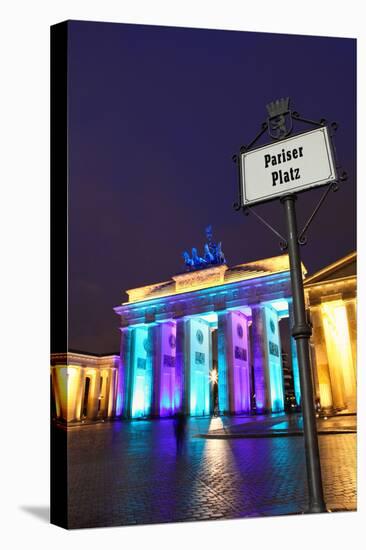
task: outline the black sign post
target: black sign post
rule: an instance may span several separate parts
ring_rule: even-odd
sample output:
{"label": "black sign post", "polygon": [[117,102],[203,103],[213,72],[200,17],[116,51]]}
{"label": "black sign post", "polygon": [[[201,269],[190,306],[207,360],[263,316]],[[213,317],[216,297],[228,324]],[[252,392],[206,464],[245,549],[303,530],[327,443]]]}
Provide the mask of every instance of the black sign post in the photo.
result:
{"label": "black sign post", "polygon": [[[245,214],[252,213],[274,233],[280,238],[280,246],[283,251],[287,250],[289,257],[294,317],[294,325],[291,332],[296,342],[300,378],[301,402],[303,417],[305,450],[309,496],[308,513],[327,512],[324,500],[314,401],[309,344],[312,329],[307,319],[300,254],[300,245],[306,244],[306,231],[331,190],[337,191],[339,181],[347,180],[347,175],[336,162],[331,132],[336,132],[337,123],[329,124],[323,119],[319,122],[303,118],[296,112],[291,111],[289,97],[267,104],[269,117],[261,126],[261,130],[249,145],[240,147],[240,155],[234,155],[233,160],[238,164],[238,179],[239,201],[233,205],[236,211],[243,210]],[[298,134],[290,138],[296,121],[319,129],[320,143],[324,149],[326,171],[330,176],[309,178],[306,174],[309,164],[299,164],[296,168],[296,163],[307,155],[307,149],[314,151],[308,144],[316,132]],[[319,185],[328,185],[301,232],[298,231],[295,205],[298,193]],[[262,203],[279,197],[284,207],[287,233],[286,239],[253,209],[253,203]],[[278,178],[273,176],[273,172],[267,175],[269,164],[273,164],[277,171],[277,163],[282,168],[285,162],[290,167],[287,171],[287,179],[277,185]],[[270,145],[253,149],[253,147],[267,131],[273,141],[281,143],[280,147]],[[269,180],[258,181],[258,173]],[[306,163],[312,162],[311,152]],[[320,174],[322,174],[322,161],[320,157]],[[250,181],[250,186],[245,184],[247,176]]]}
{"label": "black sign post", "polygon": [[295,339],[298,359],[300,379],[301,399],[303,418],[306,462],[308,478],[309,502],[309,513],[326,512],[326,507],[324,501],[316,421],[314,408],[313,389],[309,351],[309,341],[312,331],[307,321],[305,305],[300,253],[299,249],[295,202],[297,198],[295,194],[284,196],[281,200],[285,210],[287,234],[287,240],[290,268],[294,317],[294,325],[292,329],[292,335]]}

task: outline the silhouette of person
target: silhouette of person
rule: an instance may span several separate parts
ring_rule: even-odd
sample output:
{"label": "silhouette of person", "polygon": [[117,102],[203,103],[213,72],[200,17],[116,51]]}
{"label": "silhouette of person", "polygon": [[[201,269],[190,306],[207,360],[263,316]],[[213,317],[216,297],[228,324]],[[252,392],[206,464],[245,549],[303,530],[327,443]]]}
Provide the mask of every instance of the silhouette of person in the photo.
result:
{"label": "silhouette of person", "polygon": [[184,414],[180,412],[176,414],[174,421],[174,429],[176,441],[176,451],[178,456],[182,454],[184,446],[186,434],[186,418]]}

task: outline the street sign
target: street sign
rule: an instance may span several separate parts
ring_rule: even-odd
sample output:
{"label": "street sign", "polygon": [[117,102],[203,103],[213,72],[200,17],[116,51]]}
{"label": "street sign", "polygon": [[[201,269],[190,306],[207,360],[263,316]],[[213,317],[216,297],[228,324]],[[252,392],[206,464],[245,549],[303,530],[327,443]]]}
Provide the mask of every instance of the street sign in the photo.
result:
{"label": "street sign", "polygon": [[243,206],[263,202],[306,189],[323,185],[337,180],[337,174],[330,137],[327,127],[322,127],[261,147],[240,154],[240,166]]}
{"label": "street sign", "polygon": [[[300,246],[306,243],[306,232],[311,222],[331,190],[337,191],[339,181],[347,180],[347,174],[335,164],[331,136],[337,130],[338,124],[333,121],[329,127],[332,133],[330,134],[324,118],[318,122],[304,118],[297,112],[290,109],[290,98],[282,98],[267,104],[268,120],[262,123],[260,131],[250,144],[240,148],[240,155],[234,155],[233,159],[238,167],[239,200],[233,204],[236,211],[244,211],[247,215],[251,212],[274,233],[281,238],[280,245],[282,250],[287,250],[289,257],[293,307],[293,322],[291,333],[296,342],[300,381],[306,464],[308,480],[309,512],[326,512],[326,505],[324,499],[314,402],[313,384],[311,370],[309,341],[312,331],[306,312],[301,261]],[[329,184],[300,233],[298,230],[295,205],[298,192]],[[287,234],[286,239],[255,211],[254,205],[265,202],[279,198],[284,208]],[[294,123],[308,124],[317,129],[291,136],[294,129]],[[267,131],[272,140],[271,144],[254,149],[252,148]]]}

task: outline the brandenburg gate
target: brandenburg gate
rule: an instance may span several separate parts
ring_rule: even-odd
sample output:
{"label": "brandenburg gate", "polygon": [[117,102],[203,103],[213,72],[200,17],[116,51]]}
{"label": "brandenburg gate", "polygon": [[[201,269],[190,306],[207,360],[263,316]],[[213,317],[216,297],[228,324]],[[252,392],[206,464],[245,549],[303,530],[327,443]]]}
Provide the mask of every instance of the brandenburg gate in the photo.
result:
{"label": "brandenburg gate", "polygon": [[[129,301],[113,309],[121,318],[121,360],[118,391],[117,415],[132,418],[144,416],[170,416],[180,411],[190,415],[206,415],[212,413],[214,408],[212,384],[218,383],[218,413],[250,413],[254,405],[257,412],[275,412],[284,410],[284,399],[279,320],[284,317],[293,317],[288,255],[275,257],[230,267],[225,264],[212,266],[176,275],[168,281],[127,291]],[[291,343],[292,365],[296,401],[300,404],[299,380],[295,344]]]}
{"label": "brandenburg gate", "polygon": [[[115,418],[135,419],[149,417],[168,417],[180,412],[189,415],[264,413],[284,411],[284,371],[291,372],[294,406],[301,406],[301,396],[295,343],[289,329],[293,322],[289,261],[287,254],[228,267],[219,244],[212,243],[209,231],[203,259],[194,250],[184,255],[187,270],[163,282],[127,290],[128,300],[113,309],[120,319],[121,354],[99,356],[72,351],[53,354],[51,360],[52,418],[65,423],[98,421]],[[302,266],[307,307],[312,328],[311,351],[314,400],[324,412],[356,411],[356,253],[352,252],[309,277]],[[282,354],[281,333],[283,346],[285,338],[290,339],[286,346],[287,354]],[[282,328],[288,323],[287,332]]]}

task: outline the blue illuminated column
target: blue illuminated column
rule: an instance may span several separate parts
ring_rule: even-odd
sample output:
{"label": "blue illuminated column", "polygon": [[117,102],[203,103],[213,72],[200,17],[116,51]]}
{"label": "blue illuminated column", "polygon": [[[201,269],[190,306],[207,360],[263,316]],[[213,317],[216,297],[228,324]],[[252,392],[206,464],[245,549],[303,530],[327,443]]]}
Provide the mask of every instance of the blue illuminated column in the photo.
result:
{"label": "blue illuminated column", "polygon": [[187,394],[186,392],[186,398],[188,402],[189,412],[192,416],[200,416],[210,414],[210,386],[209,373],[211,366],[211,336],[209,323],[198,317],[194,317],[187,320],[187,341],[185,373]]}
{"label": "blue illuminated column", "polygon": [[131,336],[132,332],[130,328],[121,328],[120,363],[118,368],[117,381],[116,408],[116,416],[122,416],[126,418],[130,416],[131,390],[130,392],[131,380]]}
{"label": "blue illuminated column", "polygon": [[294,391],[297,405],[300,406],[301,402],[301,396],[300,383],[298,361],[296,345],[296,341],[291,335],[294,323],[294,319],[292,299],[288,300],[289,320],[290,333],[291,351],[291,358],[292,368],[294,387]]}
{"label": "blue illuminated column", "polygon": [[145,417],[151,414],[152,395],[153,383],[153,329],[154,325],[144,325],[134,327],[132,336],[131,349],[131,389],[132,393],[131,400],[131,418]]}
{"label": "blue illuminated column", "polygon": [[152,328],[153,338],[153,363],[154,381],[153,404],[153,414],[160,417],[170,416],[174,414],[176,410],[176,403],[180,404],[176,393],[180,391],[177,387],[176,366],[176,323],[172,321],[165,321]]}
{"label": "blue illuminated column", "polygon": [[264,307],[261,305],[251,306],[252,312],[252,358],[254,374],[256,408],[257,412],[265,412],[271,410],[271,405],[269,389],[270,385],[268,363],[268,357],[266,349],[267,345],[267,340]]}
{"label": "blue illuminated column", "polygon": [[218,319],[217,339],[218,345],[218,398],[219,410],[221,414],[228,413],[230,408],[229,401],[229,381],[228,377],[229,359],[229,344],[230,340],[229,331],[228,313],[225,309],[224,311],[217,311]]}
{"label": "blue illuminated column", "polygon": [[272,412],[279,412],[284,410],[284,388],[281,351],[281,345],[277,311],[270,304],[266,304],[264,308],[265,325],[266,333],[266,351],[269,371],[270,395],[271,408]]}
{"label": "blue illuminated column", "polygon": [[156,417],[160,417],[160,396],[161,374],[161,347],[160,343],[161,337],[161,327],[160,323],[151,327],[151,338],[153,342],[153,382],[151,406],[151,410],[152,416]]}

